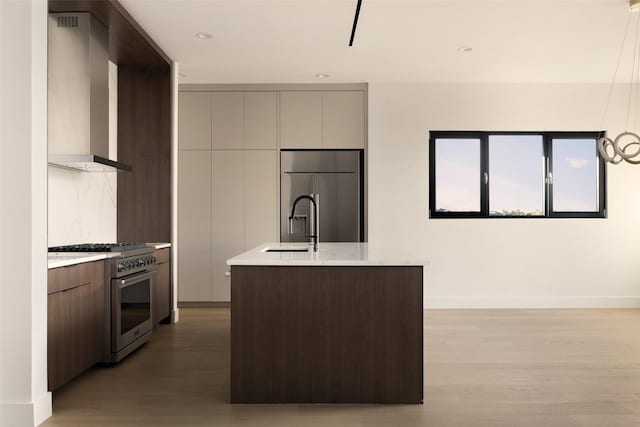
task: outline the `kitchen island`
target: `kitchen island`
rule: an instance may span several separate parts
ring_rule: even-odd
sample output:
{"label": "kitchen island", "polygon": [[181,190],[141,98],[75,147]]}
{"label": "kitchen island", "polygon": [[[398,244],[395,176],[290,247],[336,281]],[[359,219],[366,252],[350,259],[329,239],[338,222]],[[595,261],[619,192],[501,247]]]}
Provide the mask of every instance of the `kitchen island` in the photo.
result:
{"label": "kitchen island", "polygon": [[320,243],[318,251],[293,252],[289,250],[309,248],[307,244],[274,243],[262,245],[226,261],[231,268],[231,403],[421,403],[423,399],[423,262],[396,251],[372,246],[366,243]]}

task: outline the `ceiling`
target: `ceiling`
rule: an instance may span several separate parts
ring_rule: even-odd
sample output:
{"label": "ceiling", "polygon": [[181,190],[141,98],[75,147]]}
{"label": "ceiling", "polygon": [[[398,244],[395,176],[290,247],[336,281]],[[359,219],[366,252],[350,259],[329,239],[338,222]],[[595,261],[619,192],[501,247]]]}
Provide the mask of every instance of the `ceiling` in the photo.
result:
{"label": "ceiling", "polygon": [[[173,60],[180,62],[181,83],[289,83],[318,82],[317,73],[331,74],[324,82],[556,82],[611,82],[629,13],[627,0],[413,0],[364,0],[354,46],[347,47],[356,4],[356,0],[198,0],[119,0]],[[211,33],[215,38],[201,41],[194,35],[199,32]],[[457,51],[463,45],[474,49],[466,54]],[[628,75],[632,56],[628,53],[628,67],[620,66]]]}

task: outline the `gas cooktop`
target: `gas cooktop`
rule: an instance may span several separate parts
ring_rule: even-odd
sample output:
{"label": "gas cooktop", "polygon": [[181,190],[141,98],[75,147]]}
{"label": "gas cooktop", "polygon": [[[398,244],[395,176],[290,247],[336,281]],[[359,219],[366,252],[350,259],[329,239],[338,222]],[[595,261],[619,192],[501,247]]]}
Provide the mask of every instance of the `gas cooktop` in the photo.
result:
{"label": "gas cooktop", "polygon": [[132,243],[126,242],[124,243],[90,243],[49,247],[48,252],[124,252],[148,247],[145,243]]}

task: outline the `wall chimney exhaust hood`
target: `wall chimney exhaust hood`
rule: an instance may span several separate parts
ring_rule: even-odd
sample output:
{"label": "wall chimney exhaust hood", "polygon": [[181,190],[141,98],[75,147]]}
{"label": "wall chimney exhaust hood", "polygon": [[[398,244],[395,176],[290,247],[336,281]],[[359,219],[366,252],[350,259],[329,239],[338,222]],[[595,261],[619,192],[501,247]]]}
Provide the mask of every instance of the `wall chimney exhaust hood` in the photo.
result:
{"label": "wall chimney exhaust hood", "polygon": [[53,13],[49,15],[48,30],[48,144],[49,150],[48,161],[50,165],[90,172],[104,172],[131,171],[132,167],[109,159],[109,137],[108,36],[107,29],[94,17],[88,13]]}

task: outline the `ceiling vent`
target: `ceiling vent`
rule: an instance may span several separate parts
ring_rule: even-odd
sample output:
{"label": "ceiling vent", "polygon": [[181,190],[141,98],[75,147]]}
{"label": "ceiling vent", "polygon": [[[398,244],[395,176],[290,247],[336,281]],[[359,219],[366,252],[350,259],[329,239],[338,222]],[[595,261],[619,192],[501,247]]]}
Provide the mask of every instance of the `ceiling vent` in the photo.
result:
{"label": "ceiling vent", "polygon": [[57,27],[60,28],[73,28],[78,27],[78,17],[76,16],[57,16]]}

